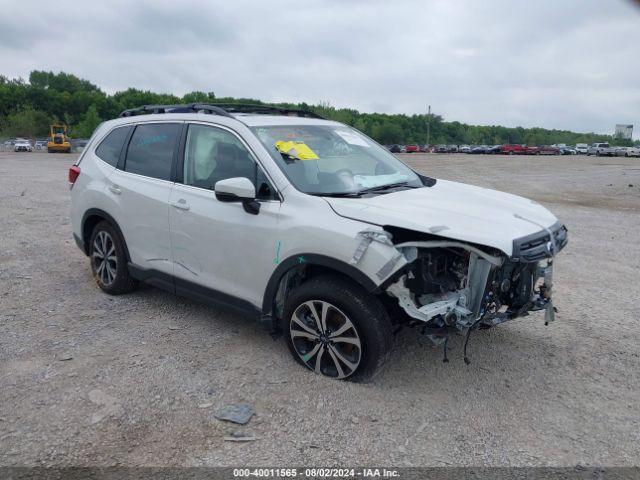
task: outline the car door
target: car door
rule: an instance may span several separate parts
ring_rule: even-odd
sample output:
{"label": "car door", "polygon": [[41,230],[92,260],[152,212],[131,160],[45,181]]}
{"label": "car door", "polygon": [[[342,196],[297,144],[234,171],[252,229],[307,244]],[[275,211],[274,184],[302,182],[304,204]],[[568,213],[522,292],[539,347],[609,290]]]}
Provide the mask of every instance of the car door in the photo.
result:
{"label": "car door", "polygon": [[[269,179],[251,151],[236,133],[226,127],[192,123],[186,131],[183,152],[178,163],[177,181],[171,193],[169,215],[176,287],[176,292],[212,298],[231,304],[247,303],[260,308],[264,290],[274,267],[274,259],[277,255],[278,238],[277,233],[280,200]],[[248,213],[240,202],[225,202],[217,199],[213,188],[217,181],[237,177],[248,177],[255,185],[260,208],[258,214]]]}
{"label": "car door", "polygon": [[173,164],[176,160],[179,140],[184,123],[171,123],[155,122],[138,124],[131,135],[117,168],[108,179],[108,191],[120,206],[117,219],[126,241],[131,261],[136,267],[146,270],[148,274],[160,273],[159,277],[165,279],[165,283],[172,283],[173,266],[169,228],[169,198],[173,183],[172,178]]}

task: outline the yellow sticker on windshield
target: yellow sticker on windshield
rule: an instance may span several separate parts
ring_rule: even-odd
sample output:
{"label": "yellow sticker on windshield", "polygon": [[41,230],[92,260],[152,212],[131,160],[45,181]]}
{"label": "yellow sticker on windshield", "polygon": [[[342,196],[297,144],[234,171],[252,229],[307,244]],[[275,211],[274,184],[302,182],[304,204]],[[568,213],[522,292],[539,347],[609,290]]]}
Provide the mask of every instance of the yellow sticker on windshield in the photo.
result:
{"label": "yellow sticker on windshield", "polygon": [[314,160],[319,158],[315,152],[307,145],[303,142],[289,141],[276,141],[275,146],[279,152],[299,160]]}

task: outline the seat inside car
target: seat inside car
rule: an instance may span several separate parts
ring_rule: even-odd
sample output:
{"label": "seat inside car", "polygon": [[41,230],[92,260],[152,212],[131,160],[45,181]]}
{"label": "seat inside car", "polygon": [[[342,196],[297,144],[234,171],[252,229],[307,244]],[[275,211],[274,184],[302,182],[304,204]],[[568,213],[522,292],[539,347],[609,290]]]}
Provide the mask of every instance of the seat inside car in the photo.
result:
{"label": "seat inside car", "polygon": [[254,164],[246,151],[244,151],[237,146],[233,144],[225,142],[217,142],[216,146],[211,150],[215,150],[215,166],[209,178],[212,188],[218,180],[237,177],[246,177],[253,181],[255,174]]}

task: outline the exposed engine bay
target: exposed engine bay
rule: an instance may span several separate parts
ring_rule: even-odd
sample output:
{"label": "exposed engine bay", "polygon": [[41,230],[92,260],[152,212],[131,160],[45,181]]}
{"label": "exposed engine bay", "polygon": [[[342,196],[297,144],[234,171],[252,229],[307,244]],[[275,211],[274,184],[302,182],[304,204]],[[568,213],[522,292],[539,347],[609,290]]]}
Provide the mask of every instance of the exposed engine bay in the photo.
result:
{"label": "exposed engine bay", "polygon": [[555,308],[552,301],[553,275],[553,256],[567,244],[566,227],[559,225],[555,228],[514,242],[514,252],[519,255],[509,257],[497,250],[455,241],[435,239],[399,243],[394,246],[407,261],[407,265],[393,276],[386,289],[388,295],[395,297],[407,316],[407,325],[421,327],[421,332],[436,344],[444,344],[444,360],[447,361],[447,343],[450,333],[465,332],[464,360],[469,363],[466,353],[467,344],[472,331],[479,328],[488,328],[512,319],[526,315],[531,311],[545,310],[545,325],[555,319]]}

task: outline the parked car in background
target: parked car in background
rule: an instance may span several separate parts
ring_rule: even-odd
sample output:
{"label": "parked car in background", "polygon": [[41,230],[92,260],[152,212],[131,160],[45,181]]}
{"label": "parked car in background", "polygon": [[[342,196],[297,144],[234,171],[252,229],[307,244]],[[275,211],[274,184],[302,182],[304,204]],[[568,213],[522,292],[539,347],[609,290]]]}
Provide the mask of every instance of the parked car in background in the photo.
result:
{"label": "parked car in background", "polygon": [[22,151],[27,152],[31,152],[33,151],[33,147],[29,141],[24,139],[16,139],[15,143],[14,144],[14,152],[18,152]]}
{"label": "parked car in background", "polygon": [[458,152],[461,153],[469,153],[469,152],[471,149],[472,148],[468,145],[462,145],[458,147]]}
{"label": "parked car in background", "polygon": [[47,148],[47,141],[45,140],[36,140],[34,144],[34,148],[37,150],[43,150]]}
{"label": "parked car in background", "polygon": [[448,145],[447,147],[447,151],[450,153],[457,153],[458,151],[458,146],[456,145]]}
{"label": "parked car in background", "polygon": [[438,153],[447,153],[448,151],[448,147],[445,145],[439,145],[435,148],[435,152]]}
{"label": "parked car in background", "polygon": [[567,146],[560,148],[560,153],[563,155],[576,155],[577,153],[578,152],[574,148]]}
{"label": "parked car in background", "polygon": [[82,152],[87,145],[88,143],[88,139],[75,139],[71,141],[71,143],[72,151],[77,152]]}
{"label": "parked car in background", "polygon": [[615,156],[615,149],[610,146],[609,143],[603,142],[596,142],[591,145],[587,151],[587,155],[606,156]]}
{"label": "parked car in background", "polygon": [[615,153],[616,156],[635,157],[640,157],[640,148],[638,147],[618,147]]}
{"label": "parked car in background", "polygon": [[430,146],[425,144],[426,145],[421,145],[419,146],[420,152],[426,153],[430,152]]}
{"label": "parked car in background", "polygon": [[418,145],[416,144],[409,144],[407,145],[406,146],[406,153],[419,153],[420,150]]}
{"label": "parked car in background", "polygon": [[475,154],[483,154],[487,152],[488,146],[484,145],[476,145],[471,147],[468,153]]}
{"label": "parked car in background", "polygon": [[402,153],[402,146],[398,144],[393,144],[389,146],[388,145],[388,150],[392,153]]}
{"label": "parked car in background", "polygon": [[558,155],[562,154],[560,148],[554,146],[546,145],[542,145],[544,146],[539,146],[535,148],[537,149],[536,154],[545,155]]}
{"label": "parked car in background", "polygon": [[502,152],[502,145],[492,145],[494,146],[489,146],[485,151],[486,154],[501,154]]}
{"label": "parked car in background", "polygon": [[577,143],[575,147],[576,152],[579,154],[587,154],[589,146],[588,144],[584,143]]}
{"label": "parked car in background", "polygon": [[506,154],[512,155],[517,154],[523,154],[527,153],[527,147],[519,144],[505,144],[501,146],[501,153]]}

